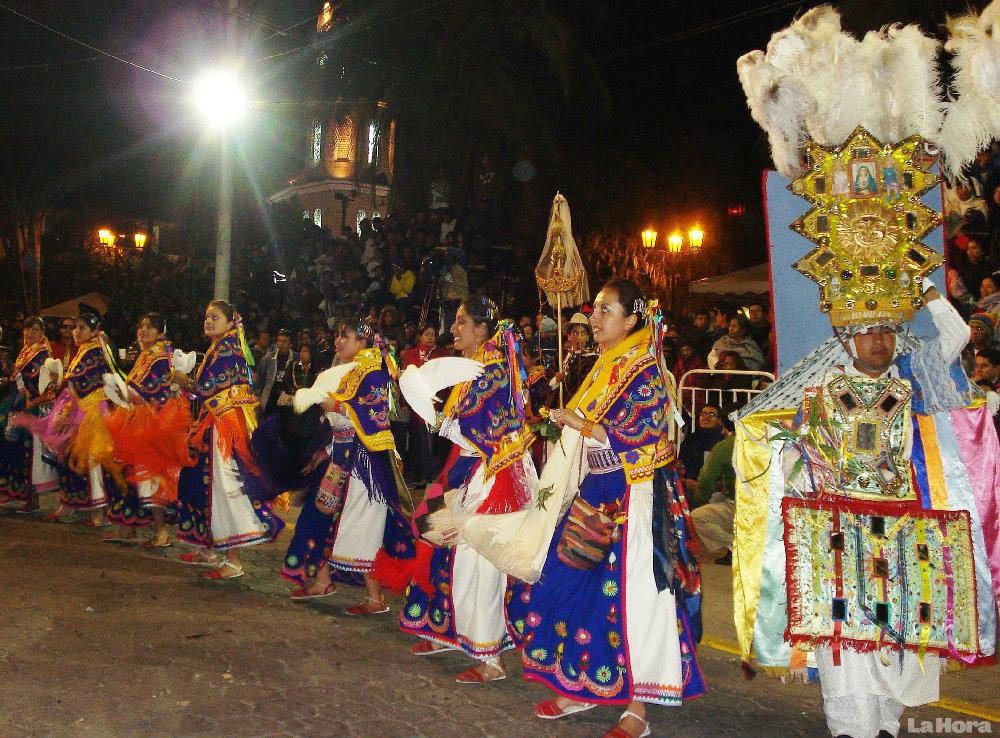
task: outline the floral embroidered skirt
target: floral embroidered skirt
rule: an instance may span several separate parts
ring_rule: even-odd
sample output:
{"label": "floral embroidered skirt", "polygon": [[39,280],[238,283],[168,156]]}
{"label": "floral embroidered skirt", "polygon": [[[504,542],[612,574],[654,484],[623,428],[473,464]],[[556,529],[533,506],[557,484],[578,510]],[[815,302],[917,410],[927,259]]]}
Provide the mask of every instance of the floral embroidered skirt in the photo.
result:
{"label": "floral embroidered skirt", "polygon": [[111,474],[95,463],[90,468],[87,474],[81,475],[66,466],[60,465],[59,474],[60,501],[63,506],[82,511],[92,510],[108,506],[112,492],[117,493],[117,484]]}
{"label": "floral embroidered skirt", "polygon": [[206,435],[210,448],[201,454],[196,464],[182,470],[178,489],[178,538],[193,545],[224,550],[273,541],[284,527],[284,522],[272,512],[269,504],[251,499],[245,494],[241,477],[244,473],[236,456],[225,459],[211,430]]}
{"label": "floral embroidered skirt", "polygon": [[623,503],[629,515],[620,540],[614,544],[605,559],[593,569],[581,570],[565,565],[555,553],[566,519],[557,527],[540,580],[534,585],[515,583],[508,594],[507,612],[513,636],[523,648],[524,679],[541,683],[558,694],[578,701],[624,705],[634,700],[673,706],[704,691],[690,639],[678,617],[674,596],[669,590],[657,591],[653,573],[652,508],[652,482],[627,485],[620,467],[615,470],[587,475],[578,493],[593,506]]}

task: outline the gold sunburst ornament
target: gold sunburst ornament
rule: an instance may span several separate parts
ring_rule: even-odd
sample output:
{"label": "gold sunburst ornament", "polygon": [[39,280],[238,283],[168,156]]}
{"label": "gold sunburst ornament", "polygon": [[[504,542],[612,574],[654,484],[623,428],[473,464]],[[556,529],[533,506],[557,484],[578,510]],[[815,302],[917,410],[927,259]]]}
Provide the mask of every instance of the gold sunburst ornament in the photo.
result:
{"label": "gold sunburst ornament", "polygon": [[794,267],[820,286],[820,306],[835,327],[885,323],[899,324],[909,321],[923,304],[920,280],[942,265],[943,257],[921,241],[941,223],[941,215],[919,199],[939,182],[937,175],[929,170],[937,158],[928,152],[925,140],[916,135],[893,145],[882,143],[860,126],[845,143],[834,148],[809,143],[810,171],[790,184],[791,191],[809,201],[813,207],[789,227],[815,243],[816,247],[796,263]]}

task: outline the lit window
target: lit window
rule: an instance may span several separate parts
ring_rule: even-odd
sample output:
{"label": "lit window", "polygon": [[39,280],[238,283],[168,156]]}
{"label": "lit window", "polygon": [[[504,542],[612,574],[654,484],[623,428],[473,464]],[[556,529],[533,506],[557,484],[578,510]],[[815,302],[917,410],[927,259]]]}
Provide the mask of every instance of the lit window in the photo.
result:
{"label": "lit window", "polygon": [[371,216],[373,220],[376,219],[380,219],[381,217],[380,215],[377,211],[373,211]]}
{"label": "lit window", "polygon": [[308,210],[304,210],[303,212],[302,210],[302,220],[309,220],[310,218],[310,213]]}
{"label": "lit window", "polygon": [[322,227],[322,211],[320,208],[316,208],[313,212],[313,220],[314,224],[318,227]]}
{"label": "lit window", "polygon": [[322,11],[317,18],[317,31],[322,32],[327,32],[331,30],[334,18],[332,6],[330,1],[326,0],[323,5]]}
{"label": "lit window", "polygon": [[318,165],[320,163],[322,151],[322,140],[323,128],[321,123],[318,120],[313,122],[312,137],[312,161],[314,165]]}
{"label": "lit window", "polygon": [[374,122],[369,125],[368,134],[368,154],[367,163],[370,165],[374,163],[376,158],[377,125]]}
{"label": "lit window", "polygon": [[361,235],[361,223],[366,217],[366,212],[363,210],[358,210],[357,215],[357,225],[356,229],[359,236]]}

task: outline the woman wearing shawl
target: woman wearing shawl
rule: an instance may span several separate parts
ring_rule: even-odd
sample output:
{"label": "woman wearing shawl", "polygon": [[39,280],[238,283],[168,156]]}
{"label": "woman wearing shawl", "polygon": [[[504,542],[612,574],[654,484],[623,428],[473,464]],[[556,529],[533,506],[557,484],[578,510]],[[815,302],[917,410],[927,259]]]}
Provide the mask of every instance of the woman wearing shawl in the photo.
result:
{"label": "woman wearing shawl", "polygon": [[410,650],[416,655],[429,655],[459,648],[480,663],[457,676],[459,683],[479,683],[502,679],[507,675],[498,656],[512,645],[505,628],[503,600],[507,577],[458,536],[461,520],[475,514],[497,514],[521,510],[529,501],[537,480],[530,453],[533,436],[525,422],[523,371],[513,330],[508,322],[499,323],[496,305],[486,297],[474,296],[462,301],[451,330],[456,351],[485,365],[478,379],[455,386],[444,406],[439,434],[455,444],[437,483],[427,489],[430,508],[444,501],[454,525],[438,532],[428,570],[417,570],[417,583],[410,584],[401,618],[401,629],[423,639]]}
{"label": "woman wearing shawl", "polygon": [[685,502],[670,464],[673,453],[665,435],[670,410],[669,397],[653,343],[660,341],[646,324],[645,299],[633,282],[613,278],[597,296],[591,322],[602,355],[566,409],[550,411],[555,423],[580,431],[585,444],[586,473],[571,506],[556,530],[538,583],[513,585],[507,611],[513,634],[523,647],[524,679],[542,683],[559,696],[536,705],[536,717],[554,720],[601,704],[628,706],[620,721],[605,734],[605,738],[634,738],[651,734],[644,703],[678,705],[683,698],[698,696],[704,689],[694,656],[694,644],[684,616],[682,591],[697,592],[697,568],[686,544],[689,522]]}
{"label": "woman wearing shawl", "polygon": [[142,544],[146,548],[161,548],[170,545],[166,519],[168,509],[175,505],[177,497],[177,481],[181,468],[189,463],[186,439],[191,422],[189,400],[178,395],[171,376],[172,345],[165,340],[166,322],[160,314],[152,312],[142,316],[137,327],[136,337],[141,352],[126,379],[128,407],[116,407],[104,420],[113,437],[116,457],[125,465],[129,484],[112,501],[108,514],[109,520],[127,530],[107,537],[107,541],[132,542],[136,540],[136,527],[146,524],[151,516],[154,524],[154,535]]}
{"label": "woman wearing shawl", "polygon": [[60,458],[59,479],[61,494],[61,505],[48,519],[58,522],[66,508],[91,513],[84,524],[93,528],[106,525],[104,512],[119,483],[124,483],[120,465],[114,458],[112,439],[102,420],[101,411],[106,399],[104,391],[104,374],[118,374],[111,348],[101,326],[101,319],[95,309],[81,304],[72,340],[79,347],[67,366],[63,387],[52,413],[45,420],[46,431],[43,437]]}
{"label": "woman wearing shawl", "polygon": [[305,584],[291,594],[295,601],[326,596],[335,591],[334,579],[353,585],[365,584],[366,598],[344,611],[349,615],[361,616],[387,613],[389,609],[379,582],[371,575],[380,552],[394,558],[411,558],[415,555],[411,503],[402,475],[390,427],[390,396],[397,371],[387,347],[371,345],[382,342],[365,322],[354,321],[343,326],[335,344],[338,367],[350,363],[347,373],[335,366],[325,376],[337,384],[314,395],[311,389],[296,395],[296,410],[301,410],[309,402],[321,401],[333,428],[333,442],[316,453],[305,472],[322,465],[327,471],[304,505],[281,573],[288,579]]}
{"label": "woman wearing shawl", "polygon": [[211,344],[193,379],[175,369],[170,379],[194,395],[204,403],[188,443],[197,454],[195,465],[181,472],[178,494],[178,538],[196,547],[194,552],[181,554],[180,560],[186,564],[209,567],[203,576],[213,580],[241,577],[244,572],[239,553],[241,547],[273,541],[285,525],[266,504],[250,498],[244,486],[259,473],[248,443],[256,422],[256,398],[252,390],[248,348],[243,335],[240,316],[232,305],[222,300],[212,300],[206,309],[204,331]]}
{"label": "woman wearing shawl", "polygon": [[[12,506],[17,513],[27,514],[39,511],[39,494],[56,489],[58,485],[58,475],[54,467],[44,462],[42,456],[43,444],[38,434],[3,424],[4,437],[0,439],[0,493],[4,506]],[[50,356],[50,347],[44,335],[44,324],[40,317],[28,317],[23,324],[23,346],[12,366],[10,396],[5,402],[4,414],[8,422],[16,412],[21,411],[39,418],[50,410],[56,389],[53,385],[40,392],[40,379],[45,362]]]}

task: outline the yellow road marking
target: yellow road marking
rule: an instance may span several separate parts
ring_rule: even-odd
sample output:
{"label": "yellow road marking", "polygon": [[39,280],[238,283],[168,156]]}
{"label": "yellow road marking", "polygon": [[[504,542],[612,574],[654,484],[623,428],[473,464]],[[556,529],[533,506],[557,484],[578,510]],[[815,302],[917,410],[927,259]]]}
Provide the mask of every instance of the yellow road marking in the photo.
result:
{"label": "yellow road marking", "polygon": [[[929,706],[960,714],[994,722],[1000,723],[1000,711],[965,700],[954,698],[943,698],[935,702],[929,703]],[[736,643],[706,634],[702,636],[701,645],[732,655],[741,656],[740,651]]]}

